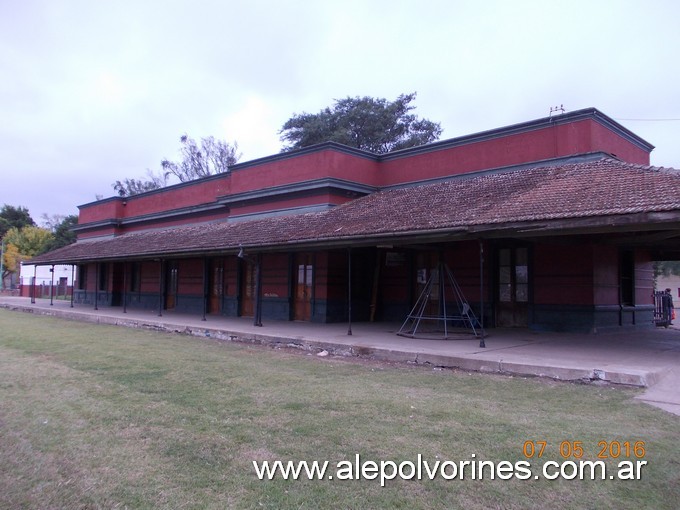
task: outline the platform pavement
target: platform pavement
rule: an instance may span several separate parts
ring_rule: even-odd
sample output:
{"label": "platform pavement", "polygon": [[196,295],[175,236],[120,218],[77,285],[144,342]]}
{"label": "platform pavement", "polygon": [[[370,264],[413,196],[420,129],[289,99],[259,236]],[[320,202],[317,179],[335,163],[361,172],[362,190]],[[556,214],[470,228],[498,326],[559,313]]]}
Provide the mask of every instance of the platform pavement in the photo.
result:
{"label": "platform pavement", "polygon": [[98,311],[87,305],[70,306],[68,301],[40,299],[31,305],[30,298],[0,296],[0,307],[11,310],[57,316],[73,320],[158,330],[231,341],[304,349],[310,352],[341,356],[360,356],[389,361],[406,362],[432,366],[453,367],[474,371],[545,377],[568,381],[598,381],[642,387],[646,390],[637,398],[680,416],[680,330],[659,328],[641,331],[592,334],[554,333],[540,333],[519,329],[488,329],[484,348],[480,347],[480,340],[470,335],[459,335],[447,340],[415,339],[395,335],[400,325],[391,323],[356,323],[351,325],[351,332],[348,324],[326,324],[280,321],[265,321],[262,327],[253,326],[252,319],[209,316],[203,321],[201,316],[168,312],[159,317],[157,311],[128,310],[125,314],[120,307],[100,307]]}

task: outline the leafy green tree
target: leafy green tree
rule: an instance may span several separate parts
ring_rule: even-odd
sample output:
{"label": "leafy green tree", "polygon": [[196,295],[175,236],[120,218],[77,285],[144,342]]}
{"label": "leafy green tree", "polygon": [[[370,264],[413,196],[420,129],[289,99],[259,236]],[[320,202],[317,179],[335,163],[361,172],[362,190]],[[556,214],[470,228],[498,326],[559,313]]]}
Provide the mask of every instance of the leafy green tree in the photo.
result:
{"label": "leafy green tree", "polygon": [[53,233],[53,241],[46,246],[45,251],[50,251],[73,243],[76,241],[77,237],[72,228],[78,224],[78,215],[72,215],[65,216],[61,215],[55,215],[49,219],[46,215],[43,215],[43,224]]}
{"label": "leafy green tree", "polygon": [[680,261],[658,261],[660,262],[655,262],[654,266],[655,276],[663,275],[664,276],[676,275],[680,275]]}
{"label": "leafy green tree", "polygon": [[4,278],[17,270],[20,262],[30,260],[33,256],[46,252],[54,238],[52,233],[47,229],[30,225],[22,228],[12,227],[6,233],[3,239],[4,247],[3,268],[2,277],[4,283]]}
{"label": "leafy green tree", "polygon": [[16,246],[17,249],[23,260],[27,260],[37,255],[45,252],[48,248],[53,240],[54,236],[50,230],[35,226],[27,226],[20,229],[13,227],[7,232],[4,239],[7,244]]}
{"label": "leafy green tree", "polygon": [[16,246],[12,244],[6,244],[3,254],[2,274],[1,277],[4,285],[5,278],[16,271],[20,263],[21,257]]}
{"label": "leafy green tree", "polygon": [[35,226],[35,222],[31,217],[27,208],[20,206],[16,207],[6,204],[5,203],[0,211],[0,238],[3,238],[8,231],[13,228],[20,229],[27,226]]}
{"label": "leafy green tree", "polygon": [[424,119],[420,119],[410,112],[416,108],[410,104],[416,98],[416,93],[400,95],[393,103],[381,98],[361,97],[347,98],[335,101],[334,107],[327,107],[316,114],[303,113],[292,117],[283,126],[279,132],[281,140],[285,143],[284,152],[328,141],[333,141],[349,146],[379,154],[410,147],[422,145],[438,140],[442,132],[440,124]]}

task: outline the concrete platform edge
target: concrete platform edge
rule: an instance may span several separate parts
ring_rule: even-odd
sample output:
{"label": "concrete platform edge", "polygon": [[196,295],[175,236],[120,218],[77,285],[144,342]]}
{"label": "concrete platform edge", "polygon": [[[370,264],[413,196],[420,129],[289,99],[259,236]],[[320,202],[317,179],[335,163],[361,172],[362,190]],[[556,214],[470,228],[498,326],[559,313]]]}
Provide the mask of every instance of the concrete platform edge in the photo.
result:
{"label": "concrete platform edge", "polygon": [[330,355],[364,357],[383,361],[402,362],[436,367],[451,368],[480,372],[535,377],[545,377],[563,381],[598,381],[642,387],[649,387],[655,383],[659,375],[653,372],[644,370],[619,372],[611,370],[584,369],[505,361],[501,358],[493,360],[381,348],[361,345],[360,342],[351,345],[318,340],[297,338],[266,334],[185,325],[159,320],[149,320],[129,319],[101,314],[83,313],[73,310],[39,308],[30,306],[0,303],[0,308],[27,313],[58,317],[76,321],[152,330],[204,338],[211,338],[223,341],[279,347],[295,348],[316,353],[327,351]]}

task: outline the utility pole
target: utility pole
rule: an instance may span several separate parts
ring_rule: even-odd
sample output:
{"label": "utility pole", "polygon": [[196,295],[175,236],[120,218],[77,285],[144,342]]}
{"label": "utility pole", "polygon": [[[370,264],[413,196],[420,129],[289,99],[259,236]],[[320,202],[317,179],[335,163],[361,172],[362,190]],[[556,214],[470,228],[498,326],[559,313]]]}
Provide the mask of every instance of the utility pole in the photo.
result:
{"label": "utility pole", "polygon": [[4,248],[5,244],[4,237],[0,243],[1,246],[0,251],[0,290],[4,290]]}

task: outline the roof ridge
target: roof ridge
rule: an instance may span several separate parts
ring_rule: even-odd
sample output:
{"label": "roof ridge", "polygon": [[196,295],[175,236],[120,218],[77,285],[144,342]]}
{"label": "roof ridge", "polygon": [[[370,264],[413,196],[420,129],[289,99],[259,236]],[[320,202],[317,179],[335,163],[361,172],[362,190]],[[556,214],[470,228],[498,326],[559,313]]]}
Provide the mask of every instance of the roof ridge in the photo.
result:
{"label": "roof ridge", "polygon": [[613,157],[607,157],[602,159],[603,160],[628,167],[647,171],[660,172],[675,174],[680,174],[680,169],[672,167],[659,166],[653,165],[648,165],[630,162],[626,161]]}

